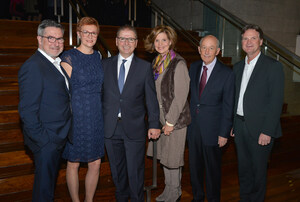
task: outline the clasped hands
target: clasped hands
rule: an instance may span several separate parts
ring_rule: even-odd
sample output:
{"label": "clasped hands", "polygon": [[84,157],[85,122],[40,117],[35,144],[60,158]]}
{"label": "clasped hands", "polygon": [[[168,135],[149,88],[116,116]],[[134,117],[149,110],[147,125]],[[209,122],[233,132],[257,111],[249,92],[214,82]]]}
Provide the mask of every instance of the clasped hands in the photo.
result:
{"label": "clasped hands", "polygon": [[174,129],[174,126],[170,126],[166,124],[162,127],[162,130],[158,129],[149,129],[148,132],[148,138],[151,139],[157,139],[161,136],[160,135],[162,131],[165,135],[170,135]]}

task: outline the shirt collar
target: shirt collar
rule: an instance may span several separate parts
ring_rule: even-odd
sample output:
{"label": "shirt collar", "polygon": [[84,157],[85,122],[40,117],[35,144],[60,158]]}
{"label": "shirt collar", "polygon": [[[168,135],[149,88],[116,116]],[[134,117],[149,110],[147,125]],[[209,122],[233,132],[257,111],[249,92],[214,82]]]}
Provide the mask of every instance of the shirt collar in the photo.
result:
{"label": "shirt collar", "polygon": [[56,57],[56,59],[54,59],[51,57],[41,49],[39,48],[38,47],[38,51],[43,55],[52,63],[57,62],[55,63],[60,64],[61,60],[59,57]]}
{"label": "shirt collar", "polygon": [[122,62],[123,58],[124,59],[128,62],[131,61],[134,55],[133,52],[129,57],[125,58],[121,56],[121,54],[118,55],[118,61]]}
{"label": "shirt collar", "polygon": [[214,60],[210,63],[211,64],[205,65],[204,61],[202,64],[202,67],[205,66],[209,69],[213,69],[213,68],[215,65],[217,60],[215,56]]}
{"label": "shirt collar", "polygon": [[255,58],[251,60],[249,64],[248,64],[247,60],[248,62],[248,56],[245,57],[245,64],[248,65],[254,66],[256,63],[258,59],[261,54],[261,52],[259,52],[259,53]]}

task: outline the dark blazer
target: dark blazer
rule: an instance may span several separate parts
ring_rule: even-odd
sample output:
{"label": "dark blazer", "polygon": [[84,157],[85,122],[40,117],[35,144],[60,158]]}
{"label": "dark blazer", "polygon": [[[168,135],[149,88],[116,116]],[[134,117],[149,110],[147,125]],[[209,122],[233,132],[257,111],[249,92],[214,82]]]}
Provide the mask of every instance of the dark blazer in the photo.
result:
{"label": "dark blazer", "polygon": [[[244,101],[243,106],[245,122],[248,129],[253,137],[258,139],[260,132],[275,138],[279,137],[282,135],[280,123],[280,117],[282,109],[284,94],[284,75],[281,63],[261,53],[260,57],[259,57],[249,80],[244,96]],[[239,96],[241,82],[245,64],[245,60],[243,60],[234,65],[234,71],[236,79],[236,88],[235,107],[234,112],[236,113]]]}
{"label": "dark blazer", "polygon": [[131,139],[144,139],[146,134],[146,125],[145,120],[146,110],[145,106],[147,107],[148,127],[151,128],[160,128],[159,119],[159,110],[151,64],[135,56],[133,57],[129,71],[123,89],[122,94],[120,94],[117,75],[118,55],[103,60],[104,73],[103,96],[104,127],[105,137],[108,138],[112,137],[116,128],[118,111],[121,107],[122,113],[122,125],[127,136]]}
{"label": "dark blazer", "polygon": [[202,59],[191,64],[189,72],[190,77],[191,81],[190,86],[191,99],[190,104],[190,109],[192,121],[188,129],[188,134],[192,133],[194,125],[198,125],[200,129],[200,133],[204,145],[218,145],[218,136],[228,138],[232,127],[233,112],[234,98],[234,75],[231,69],[223,64],[217,60],[214,68],[203,91],[200,100],[199,97],[199,85],[201,70],[203,62]]}
{"label": "dark blazer", "polygon": [[19,103],[19,112],[23,125],[24,142],[33,152],[37,151],[49,142],[56,143],[58,148],[62,148],[67,140],[71,125],[71,111],[69,101],[70,100],[68,90],[65,83],[65,79],[52,63],[38,51],[28,59],[21,67],[18,73],[20,102]]}

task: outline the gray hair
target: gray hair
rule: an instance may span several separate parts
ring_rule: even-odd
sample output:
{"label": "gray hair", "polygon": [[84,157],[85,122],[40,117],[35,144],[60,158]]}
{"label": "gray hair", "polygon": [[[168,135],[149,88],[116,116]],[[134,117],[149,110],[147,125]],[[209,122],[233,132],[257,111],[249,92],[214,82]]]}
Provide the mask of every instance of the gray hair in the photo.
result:
{"label": "gray hair", "polygon": [[119,28],[117,32],[117,37],[119,37],[120,32],[125,30],[129,30],[133,32],[134,32],[136,39],[137,37],[137,32],[135,28],[133,26],[129,25],[124,25],[120,27]]}
{"label": "gray hair", "polygon": [[205,38],[209,36],[212,36],[216,39],[217,43],[217,48],[220,48],[220,44],[218,38],[214,37],[216,36],[211,35],[207,35],[203,37],[202,37],[199,43],[200,47],[202,43]]}
{"label": "gray hair", "polygon": [[62,33],[64,33],[64,27],[60,24],[52,20],[48,19],[44,20],[40,23],[38,27],[37,34],[39,36],[43,36],[44,34],[44,30],[48,27],[53,27],[61,29]]}

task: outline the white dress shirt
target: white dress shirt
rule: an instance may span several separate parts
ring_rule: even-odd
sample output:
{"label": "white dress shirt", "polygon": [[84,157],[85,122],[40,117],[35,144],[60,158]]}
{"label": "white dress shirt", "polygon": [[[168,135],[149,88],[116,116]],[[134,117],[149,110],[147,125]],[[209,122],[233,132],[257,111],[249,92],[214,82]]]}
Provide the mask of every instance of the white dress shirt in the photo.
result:
{"label": "white dress shirt", "polygon": [[131,55],[127,58],[123,58],[119,53],[118,58],[118,70],[117,79],[119,78],[119,74],[121,65],[123,63],[123,59],[127,60],[126,61],[124,64],[125,68],[125,71],[124,84],[125,85],[126,80],[130,67],[132,60],[134,54]]}
{"label": "white dress shirt", "polygon": [[217,59],[216,56],[213,61],[209,64],[207,66],[203,61],[201,72],[199,79],[199,85],[200,83],[201,78],[203,71],[203,66],[206,66],[207,68],[207,76],[206,83],[207,83],[210,76],[216,63]]}
{"label": "white dress shirt", "polygon": [[57,69],[60,73],[64,76],[66,85],[69,90],[69,84],[67,79],[60,66],[61,60],[59,57],[56,57],[56,59],[54,59],[48,55],[42,50],[39,48],[38,47],[38,51],[48,59]]}
{"label": "white dress shirt", "polygon": [[245,65],[242,78],[239,95],[239,97],[237,109],[237,114],[241,116],[244,116],[243,105],[244,94],[246,90],[248,83],[254,68],[259,57],[261,53],[261,51],[255,58],[248,63],[248,58],[246,55],[245,60]]}
{"label": "white dress shirt", "polygon": [[[119,53],[118,58],[118,68],[117,79],[119,79],[119,74],[121,66],[122,62],[123,64],[123,59],[124,59],[127,61],[124,63],[125,69],[124,86],[125,84],[126,80],[130,67],[132,60],[134,54],[132,54],[127,58],[123,58]],[[118,116],[119,117],[121,117],[121,111],[119,111]]]}

